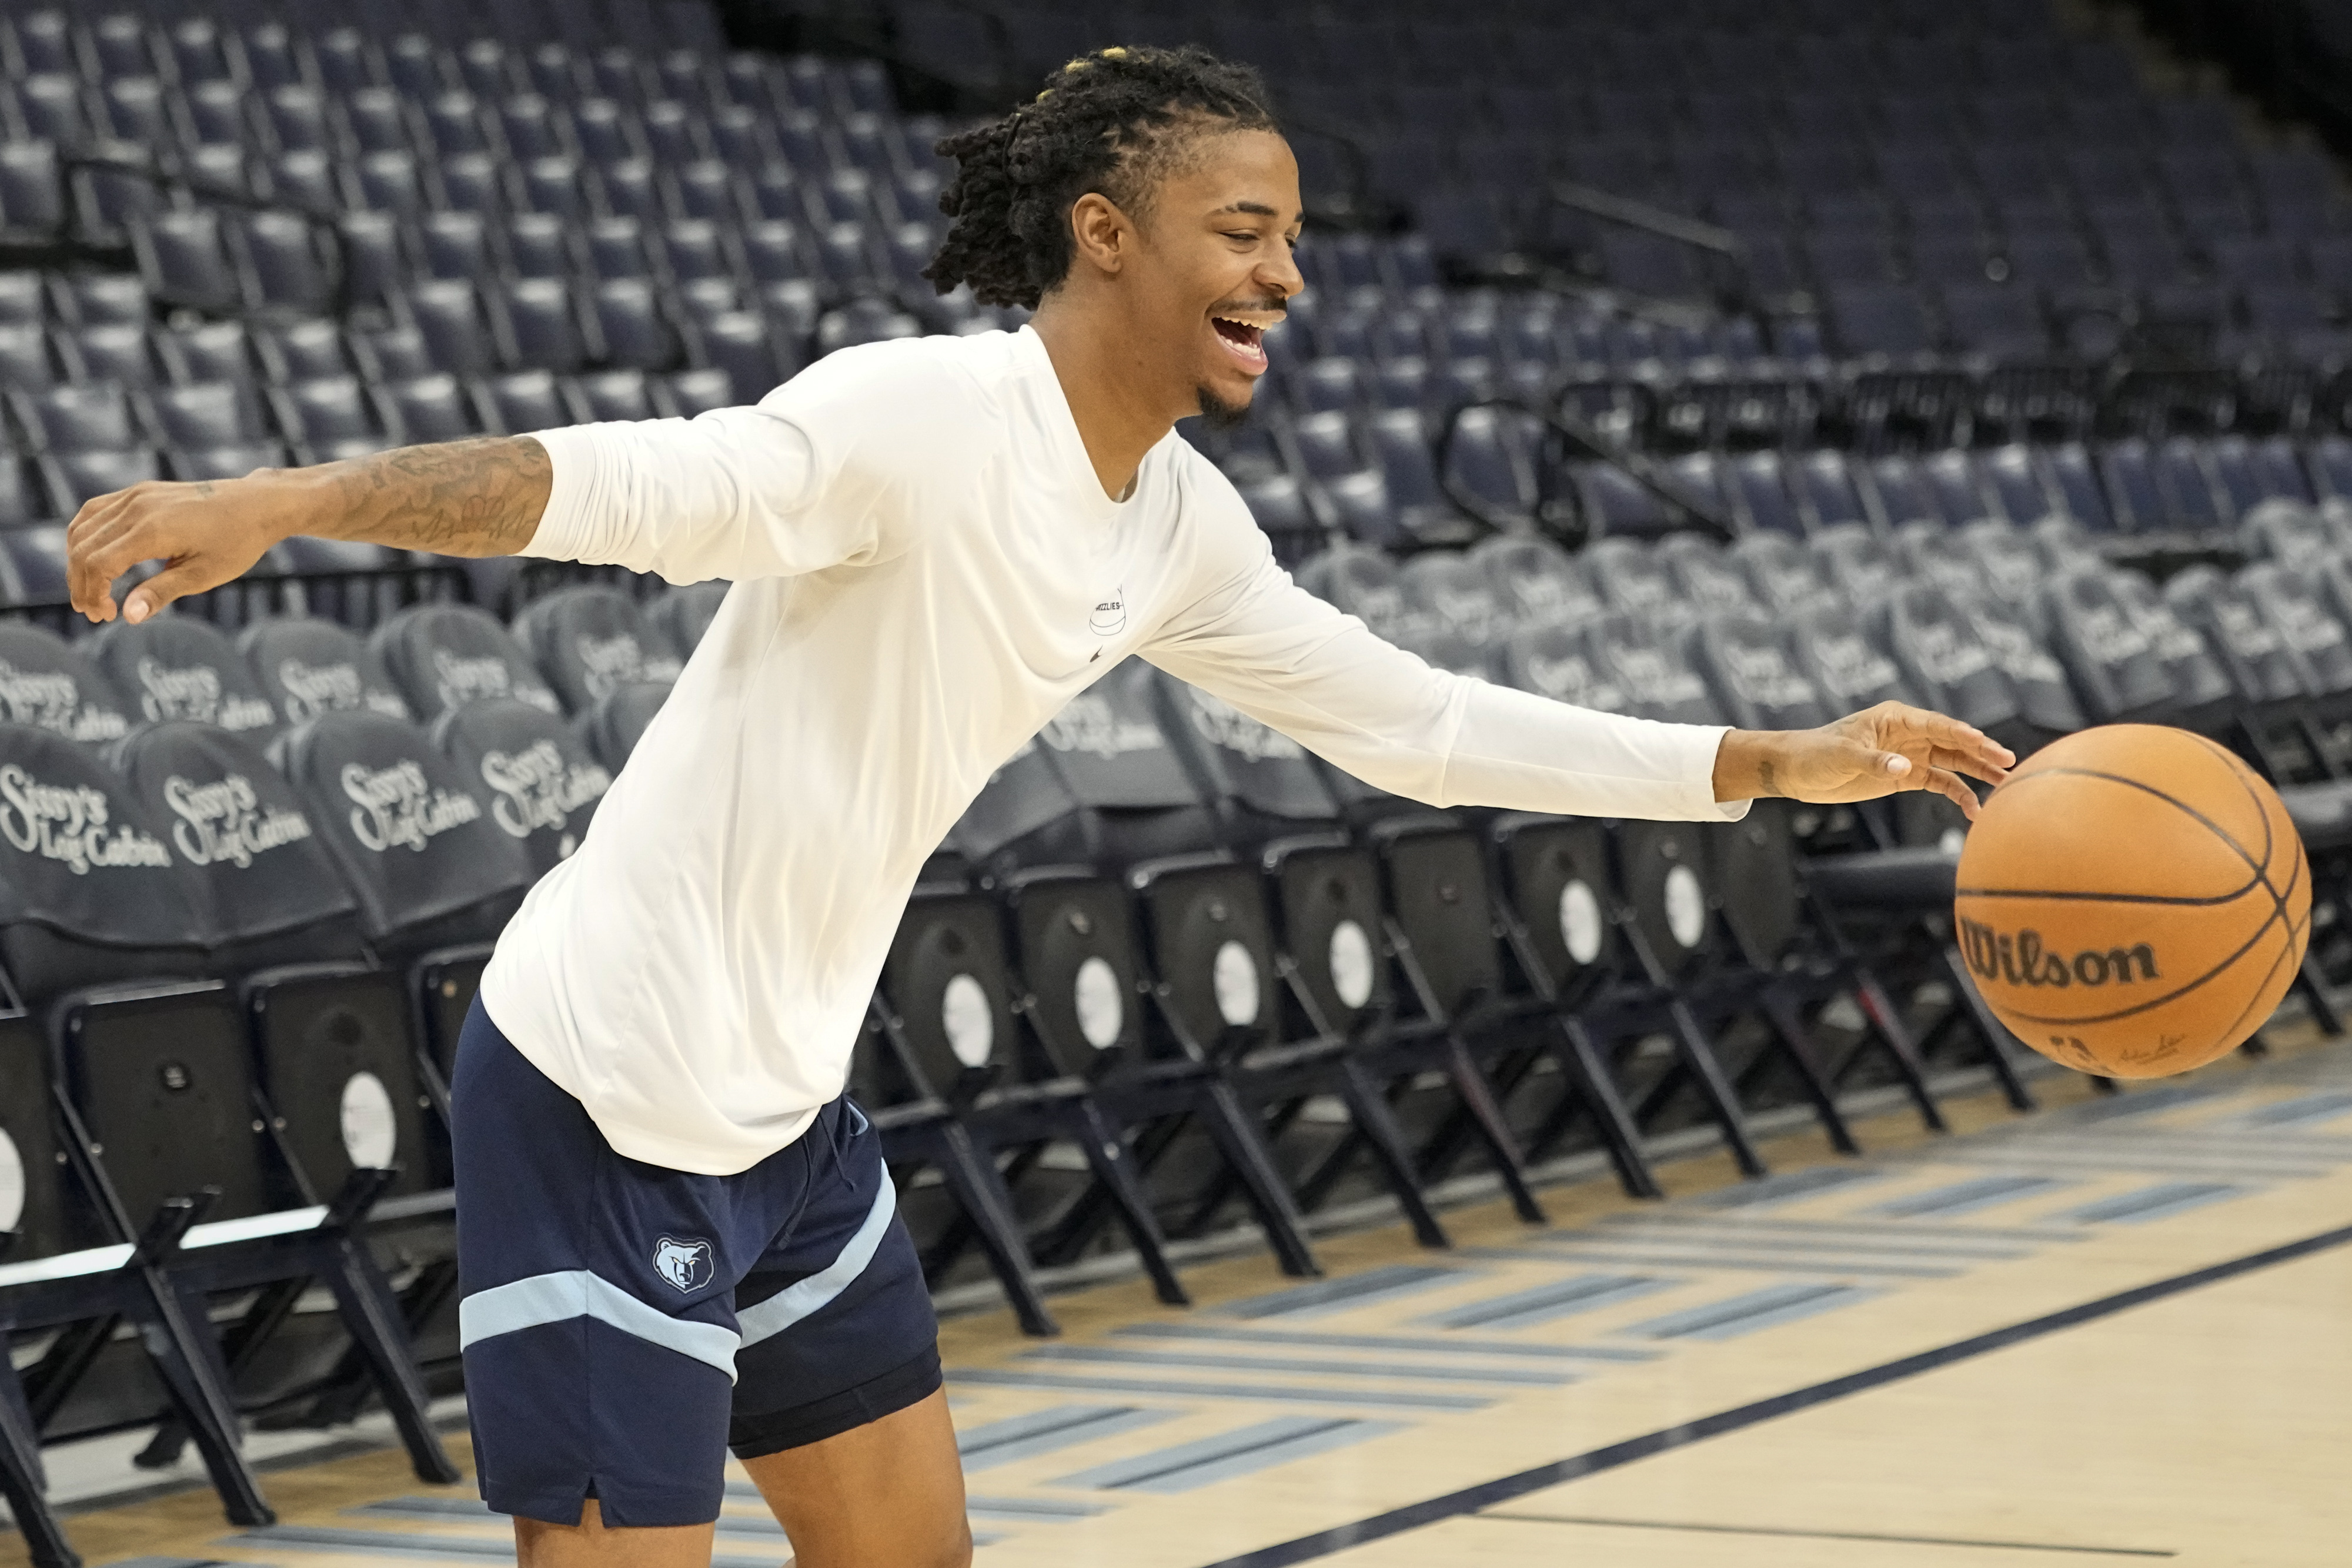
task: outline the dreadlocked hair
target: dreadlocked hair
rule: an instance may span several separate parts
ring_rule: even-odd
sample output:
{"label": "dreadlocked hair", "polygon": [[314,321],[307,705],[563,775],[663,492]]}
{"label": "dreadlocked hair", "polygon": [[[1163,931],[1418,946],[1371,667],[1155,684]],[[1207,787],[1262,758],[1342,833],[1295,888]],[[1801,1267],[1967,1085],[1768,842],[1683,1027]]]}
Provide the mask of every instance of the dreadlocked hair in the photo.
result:
{"label": "dreadlocked hair", "polygon": [[1067,215],[1075,201],[1097,191],[1130,213],[1140,214],[1157,180],[1192,131],[1207,121],[1219,130],[1274,130],[1276,125],[1259,74],[1249,67],[1223,62],[1196,46],[1111,47],[1073,59],[1055,73],[1034,100],[997,121],[940,141],[937,153],[958,161],[960,172],[940,197],[940,209],[954,221],[925,276],[942,295],[965,283],[982,304],[1032,308],[1067,274],[1074,250]]}

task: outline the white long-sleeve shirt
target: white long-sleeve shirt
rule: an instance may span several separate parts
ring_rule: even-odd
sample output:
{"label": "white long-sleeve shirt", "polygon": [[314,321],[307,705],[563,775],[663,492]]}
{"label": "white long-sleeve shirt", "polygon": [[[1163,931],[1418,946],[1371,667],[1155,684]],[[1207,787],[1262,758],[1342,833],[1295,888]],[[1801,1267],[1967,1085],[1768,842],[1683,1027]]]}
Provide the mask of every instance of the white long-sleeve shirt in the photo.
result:
{"label": "white long-sleeve shirt", "polygon": [[1022,332],[883,342],[831,355],[749,409],[544,432],[553,492],[527,554],[653,570],[671,581],[734,580],[715,622],[601,807],[581,849],[536,884],[500,940],[481,988],[488,1014],[523,1055],[584,1105],[615,1151],[684,1172],[733,1174],[789,1145],[843,1086],[896,924],[923,863],[995,768],[1090,683],[1134,653],[1220,695],[1368,782],[1421,801],[1614,817],[1727,819],[1710,785],[1721,730],[1609,716],[1437,671],[1291,584],[1237,494],[1217,470],[1172,433],[1148,454],[1127,499],[1112,501],[1099,484],[1041,339]]}

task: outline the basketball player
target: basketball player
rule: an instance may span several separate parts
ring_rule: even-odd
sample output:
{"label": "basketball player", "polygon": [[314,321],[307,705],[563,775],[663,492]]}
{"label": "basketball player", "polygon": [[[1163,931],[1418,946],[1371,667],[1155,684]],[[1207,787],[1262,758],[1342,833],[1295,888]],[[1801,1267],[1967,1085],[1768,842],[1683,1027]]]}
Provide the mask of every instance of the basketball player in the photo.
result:
{"label": "basketball player", "polygon": [[730,1447],[773,1508],[805,1568],[933,1568],[969,1561],[963,1496],[925,1287],[867,1122],[842,1093],[865,1008],[919,868],[995,768],[1071,698],[1132,653],[1211,690],[1366,780],[1414,800],[1602,817],[1736,819],[1758,795],[1836,802],[1928,789],[1976,811],[1961,772],[1998,782],[2011,757],[1958,721],[1889,703],[1811,733],[1743,733],[1611,717],[1434,671],[1292,585],[1230,484],[1171,430],[1177,418],[1239,419],[1268,362],[1262,338],[1300,288],[1298,175],[1254,73],[1196,51],[1129,48],[1074,60],[1029,107],[941,144],[961,168],[941,205],[955,220],[929,277],[1036,313],[1023,331],[887,342],[834,354],[747,409],[430,446],[221,484],[144,484],[86,506],[69,530],[73,602],[96,622],[118,612],[110,585],[137,562],[166,562],[122,602],[131,622],[240,574],[279,539],[304,534],[464,556],[527,554],[736,584],[575,855],[536,884],[500,941],[457,1051],[454,1105],[467,1381],[482,1494],[514,1519],[525,1568],[707,1563]]}

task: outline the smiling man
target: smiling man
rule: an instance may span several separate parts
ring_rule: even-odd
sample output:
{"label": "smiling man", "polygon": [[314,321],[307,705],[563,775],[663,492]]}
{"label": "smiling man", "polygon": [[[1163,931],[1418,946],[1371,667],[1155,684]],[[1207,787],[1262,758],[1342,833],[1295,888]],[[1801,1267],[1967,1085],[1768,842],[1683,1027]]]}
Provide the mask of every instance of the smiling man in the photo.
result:
{"label": "smiling man", "polygon": [[483,1494],[515,1523],[525,1568],[708,1563],[730,1446],[771,1502],[805,1568],[939,1568],[970,1560],[961,1483],[924,1285],[870,1127],[842,1094],[866,1002],[920,864],[1000,763],[1089,684],[1134,653],[1213,691],[1367,780],[1419,800],[1612,817],[1728,818],[1759,793],[1840,801],[1932,788],[1975,810],[1957,769],[1998,780],[2009,756],[1955,720],[1889,705],[1815,732],[1753,734],[1608,717],[1434,671],[1292,585],[1230,484],[1171,430],[1179,417],[1240,418],[1267,365],[1261,336],[1299,290],[1297,172],[1254,74],[1196,51],[1131,48],[1073,60],[1031,106],[940,146],[961,167],[941,204],[955,221],[929,277],[1036,313],[1023,331],[882,343],[836,353],[748,409],[426,447],[216,486],[147,485],[90,503],[70,529],[74,601],[96,621],[116,614],[113,580],[141,560],[167,563],[123,601],[131,621],[242,572],[278,539],[302,533],[465,555],[521,553],[735,584],[576,854],[540,881],[502,937],[459,1046],[453,1097],[467,1390]]}

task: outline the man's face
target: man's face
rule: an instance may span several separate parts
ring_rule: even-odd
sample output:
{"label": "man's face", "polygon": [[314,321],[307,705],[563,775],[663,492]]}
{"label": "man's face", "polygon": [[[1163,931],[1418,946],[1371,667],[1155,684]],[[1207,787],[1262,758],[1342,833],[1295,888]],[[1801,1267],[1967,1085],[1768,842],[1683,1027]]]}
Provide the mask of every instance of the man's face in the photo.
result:
{"label": "man's face", "polygon": [[1268,363],[1261,334],[1283,319],[1287,299],[1305,287],[1292,254],[1300,229],[1301,206],[1296,162],[1285,139],[1267,131],[1236,131],[1203,134],[1156,191],[1130,278],[1132,319],[1142,363],[1168,375],[1172,415],[1203,413],[1214,420],[1235,421],[1246,411]]}

